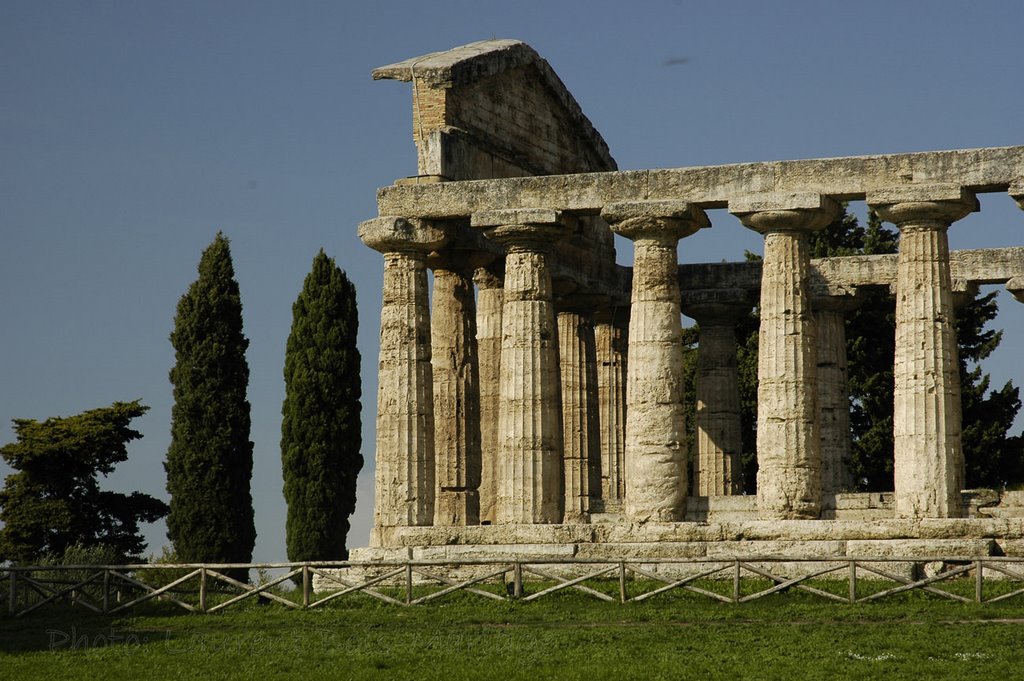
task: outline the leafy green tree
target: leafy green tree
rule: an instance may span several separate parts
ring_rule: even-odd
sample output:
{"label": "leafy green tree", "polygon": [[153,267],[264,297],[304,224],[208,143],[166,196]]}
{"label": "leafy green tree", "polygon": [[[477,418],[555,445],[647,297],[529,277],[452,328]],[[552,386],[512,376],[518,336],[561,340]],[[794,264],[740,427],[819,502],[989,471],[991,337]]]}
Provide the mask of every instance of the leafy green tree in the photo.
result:
{"label": "leafy green tree", "polygon": [[143,436],[129,426],[131,420],[145,413],[149,408],[135,401],[117,402],[108,407],[93,409],[71,417],[54,417],[41,422],[30,419],[14,419],[17,441],[0,448],[0,455],[15,472],[8,476],[0,493],[0,561],[7,560],[23,564],[65,556],[74,550],[100,550],[116,562],[137,562],[146,545],[139,531],[139,523],[157,521],[167,513],[167,506],[162,501],[138,492],[123,494],[100,489],[98,475],[110,475],[117,463],[128,460],[127,443]]}
{"label": "leafy green tree", "polygon": [[174,398],[171,429],[172,438],[166,459],[167,489],[171,496],[167,533],[180,560],[188,562],[250,562],[255,539],[254,515],[250,487],[253,463],[253,446],[250,440],[250,406],[245,396],[250,372],[244,355],[249,341],[243,336],[240,290],[235,279],[228,241],[220,232],[201,256],[197,279],[179,301],[171,340],[177,360],[170,374]]}
{"label": "leafy green tree", "polygon": [[287,345],[284,371],[286,396],[282,409],[283,414],[281,447],[285,497],[287,502],[287,549],[289,561],[336,560],[347,558],[346,539],[349,528],[349,517],[355,509],[357,476],[362,467],[360,407],[360,356],[356,346],[358,323],[355,289],[343,271],[321,250],[313,261],[312,268],[293,307],[293,322]]}

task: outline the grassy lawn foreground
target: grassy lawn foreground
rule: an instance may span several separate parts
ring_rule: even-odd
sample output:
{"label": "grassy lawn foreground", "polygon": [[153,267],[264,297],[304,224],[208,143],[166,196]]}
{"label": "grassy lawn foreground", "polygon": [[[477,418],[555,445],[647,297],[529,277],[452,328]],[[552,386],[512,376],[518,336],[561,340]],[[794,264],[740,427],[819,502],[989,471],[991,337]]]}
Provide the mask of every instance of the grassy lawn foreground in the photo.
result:
{"label": "grassy lawn foreground", "polygon": [[644,603],[622,605],[597,602],[579,593],[564,593],[532,603],[497,603],[460,593],[433,604],[402,609],[361,597],[332,604],[323,610],[288,611],[279,606],[250,605],[215,615],[178,614],[159,603],[134,616],[101,616],[61,607],[15,619],[0,616],[0,679],[185,679],[189,678],[374,679],[704,679],[960,679],[987,673],[1012,678],[1024,656],[1024,597],[997,604],[957,604],[919,593],[903,594],[878,603],[847,605],[824,602],[792,591],[740,606],[717,603],[688,594],[665,594]]}

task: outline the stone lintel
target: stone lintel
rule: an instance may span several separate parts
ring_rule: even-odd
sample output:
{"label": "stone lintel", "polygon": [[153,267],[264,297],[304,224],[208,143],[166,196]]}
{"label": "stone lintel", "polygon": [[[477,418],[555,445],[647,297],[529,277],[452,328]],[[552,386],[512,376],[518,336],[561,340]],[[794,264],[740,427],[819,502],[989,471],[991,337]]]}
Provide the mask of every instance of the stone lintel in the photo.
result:
{"label": "stone lintel", "polygon": [[442,247],[449,240],[449,231],[441,224],[429,221],[392,216],[382,216],[359,223],[358,236],[369,247],[380,252],[409,251],[428,253]]}
{"label": "stone lintel", "polygon": [[933,184],[929,185],[902,186],[873,191],[867,194],[867,202],[878,214],[881,218],[898,226],[919,221],[937,221],[949,224],[964,217],[971,212],[980,211],[980,205],[974,193],[957,184]]}
{"label": "stone lintel", "polygon": [[762,193],[729,200],[729,211],[738,217],[745,226],[763,234],[778,231],[812,232],[827,226],[839,213],[840,207],[837,201],[825,195],[813,193]]}
{"label": "stone lintel", "polygon": [[[893,286],[896,281],[897,254],[849,256],[815,259],[811,261],[809,277],[812,294],[836,294],[863,286]],[[1009,247],[1005,248],[956,250],[950,253],[952,279],[977,284],[1002,284],[1014,279],[1024,279],[1024,247]],[[736,262],[732,263],[701,263],[679,265],[680,286],[683,291],[699,289],[737,289],[757,291],[761,283],[761,262]]]}
{"label": "stone lintel", "polygon": [[477,228],[484,228],[499,227],[509,225],[562,225],[562,216],[560,211],[541,208],[530,208],[528,209],[502,209],[473,212],[471,219],[471,226]]}
{"label": "stone lintel", "polygon": [[609,204],[602,209],[601,216],[610,226],[613,232],[632,240],[649,239],[660,241],[675,241],[692,234],[702,228],[710,227],[710,223],[704,211],[699,207],[684,201],[661,200],[657,201],[634,201]]}
{"label": "stone lintel", "polygon": [[840,201],[865,199],[866,194],[899,186],[957,184],[979,193],[1004,191],[1024,176],[1024,146],[1005,147],[871,156],[767,162],[670,169],[609,172],[388,187],[378,190],[379,213],[436,217],[465,215],[496,208],[527,208],[538,206],[583,213],[596,213],[609,204],[643,198],[650,200],[683,200],[706,208],[724,208],[741,196],[766,192],[820,193]]}

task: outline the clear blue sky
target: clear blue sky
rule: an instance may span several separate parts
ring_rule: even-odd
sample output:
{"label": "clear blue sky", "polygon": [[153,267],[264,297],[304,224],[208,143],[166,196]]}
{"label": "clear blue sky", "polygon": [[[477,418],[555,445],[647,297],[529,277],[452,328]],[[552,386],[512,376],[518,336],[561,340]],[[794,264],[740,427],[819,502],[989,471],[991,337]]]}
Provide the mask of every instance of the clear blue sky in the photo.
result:
{"label": "clear blue sky", "polygon": [[[140,490],[166,498],[162,465],[169,439],[173,352],[168,340],[177,300],[195,278],[199,255],[219,229],[229,236],[243,299],[255,447],[256,560],[284,559],[284,514],[278,449],[284,349],[294,300],[315,254],[323,246],[358,286],[364,375],[364,469],[350,546],[365,545],[372,512],[373,435],[381,258],[357,240],[356,225],[375,214],[375,189],[415,172],[409,84],[371,81],[370,71],[380,65],[490,37],[524,39],[551,63],[626,169],[1024,144],[1024,3],[927,1],[793,2],[670,1],[356,2],[3,0],[0,14],[0,444],[13,440],[10,418],[67,415],[120,400],[140,399],[153,409],[136,424],[145,435],[108,483],[113,489]],[[981,211],[952,227],[953,248],[1024,245],[1024,216],[1006,196],[983,196]],[[712,211],[714,227],[684,241],[679,252],[684,263],[741,259],[745,249],[761,252],[761,240],[721,211]],[[1000,324],[1007,328],[1000,354],[986,365],[996,381],[1024,382],[1024,307],[1003,294]],[[162,523],[146,530],[152,552],[167,542]]]}

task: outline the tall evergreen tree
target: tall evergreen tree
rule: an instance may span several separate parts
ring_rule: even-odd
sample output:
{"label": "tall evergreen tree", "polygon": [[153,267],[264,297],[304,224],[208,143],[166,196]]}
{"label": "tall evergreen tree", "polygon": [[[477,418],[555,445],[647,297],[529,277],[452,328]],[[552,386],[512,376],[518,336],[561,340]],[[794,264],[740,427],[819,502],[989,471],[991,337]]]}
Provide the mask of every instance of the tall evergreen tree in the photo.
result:
{"label": "tall evergreen tree", "polygon": [[250,486],[253,462],[253,446],[250,440],[250,406],[245,396],[250,372],[244,355],[249,343],[243,334],[239,288],[235,279],[228,241],[220,232],[201,256],[198,269],[199,276],[179,302],[171,339],[177,361],[169,376],[173,385],[172,438],[165,465],[168,491],[171,496],[168,535],[180,560],[191,562],[250,562],[256,537]]}
{"label": "tall evergreen tree", "polygon": [[136,401],[90,410],[74,416],[49,418],[41,422],[31,419],[14,419],[17,441],[0,448],[0,456],[16,471],[7,477],[0,495],[0,561],[9,560],[23,564],[37,562],[45,558],[66,556],[69,549],[104,549],[112,562],[134,562],[140,559],[146,544],[139,531],[139,522],[154,522],[167,514],[167,506],[161,501],[141,492],[123,494],[100,489],[98,475],[110,475],[117,463],[128,460],[127,443],[143,436],[129,426],[131,420],[145,413],[149,408]]}
{"label": "tall evergreen tree", "polygon": [[349,517],[355,509],[357,476],[362,467],[360,407],[360,356],[356,346],[358,323],[355,289],[341,269],[321,250],[314,259],[312,268],[293,307],[293,322],[287,345],[284,371],[286,396],[282,409],[283,418],[281,447],[285,497],[287,502],[287,549],[289,560],[336,560],[347,558],[346,539],[349,528]]}

